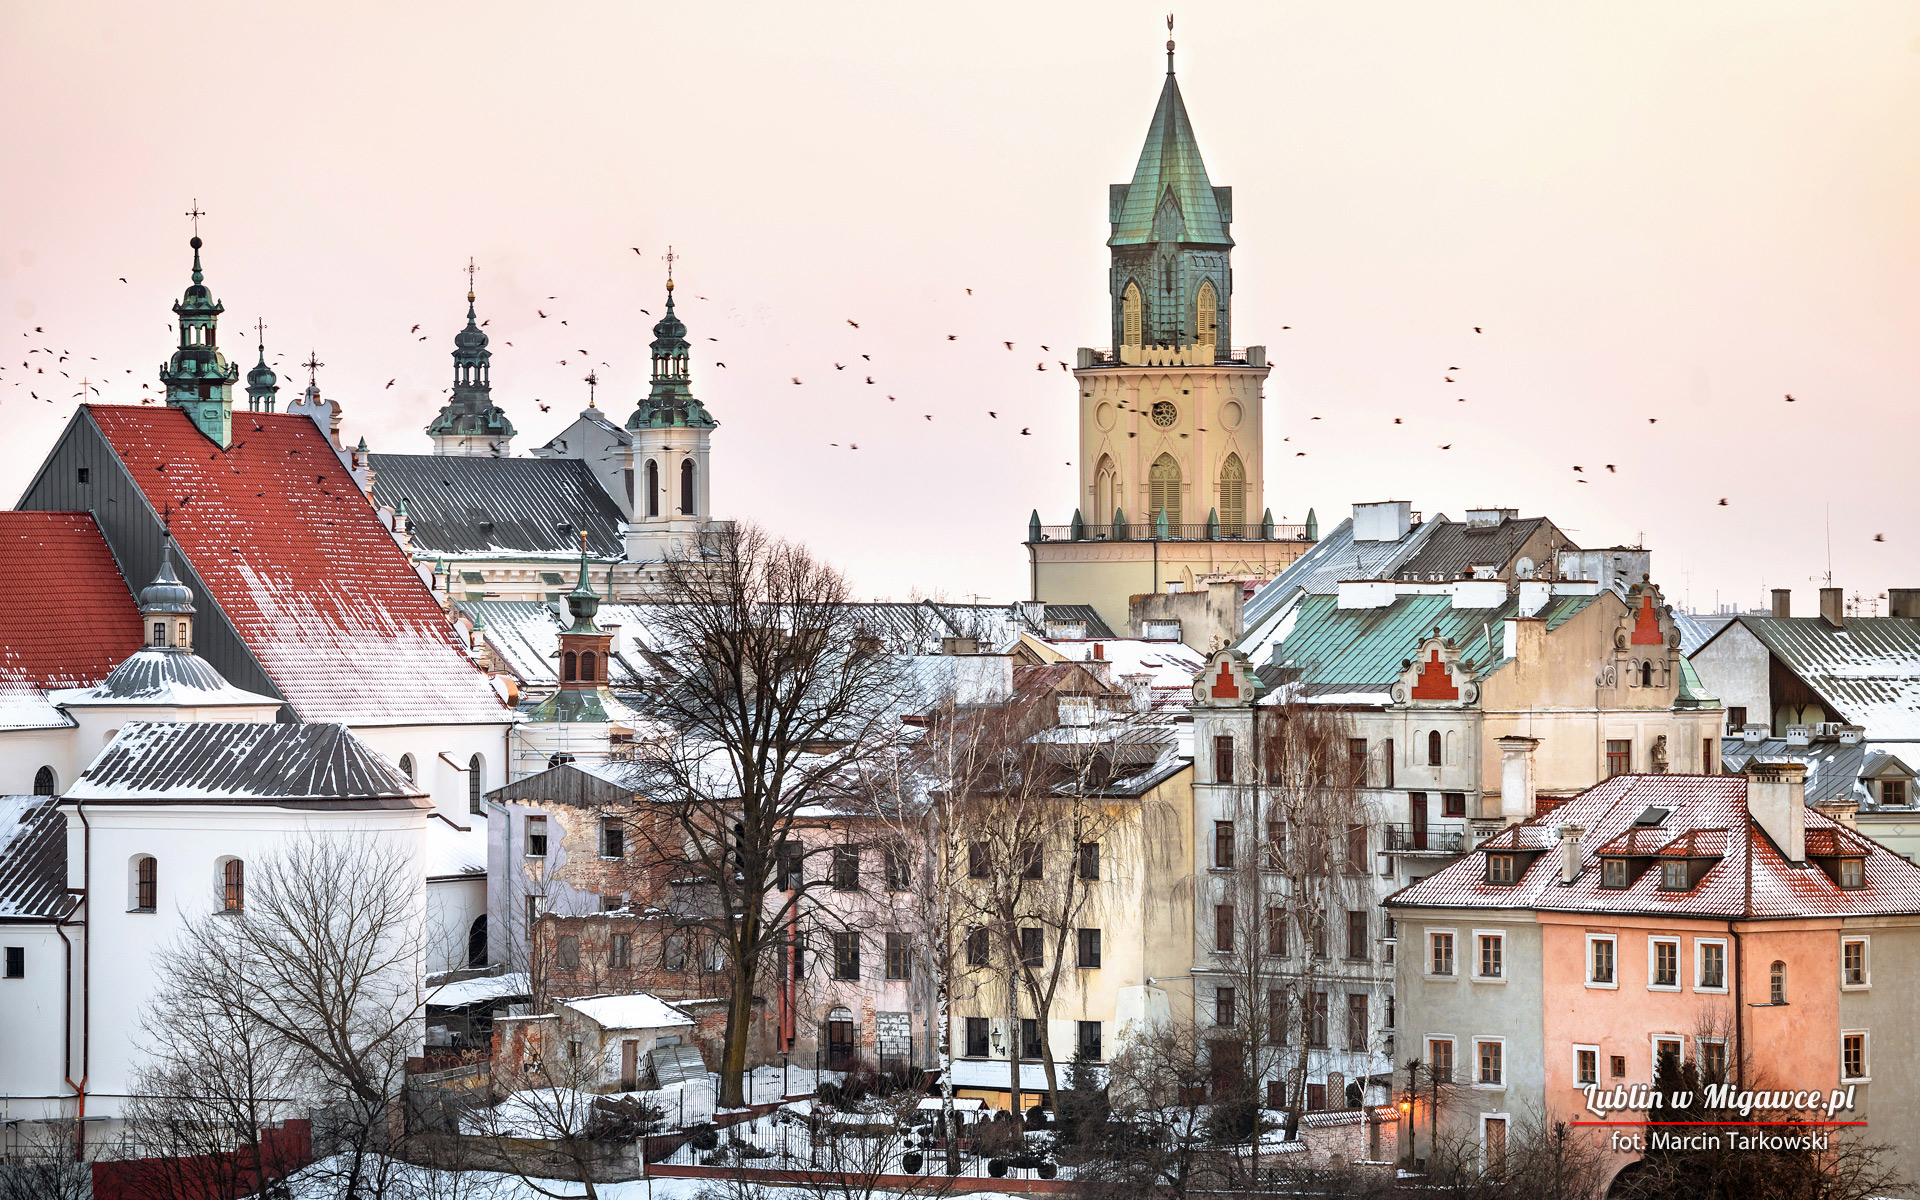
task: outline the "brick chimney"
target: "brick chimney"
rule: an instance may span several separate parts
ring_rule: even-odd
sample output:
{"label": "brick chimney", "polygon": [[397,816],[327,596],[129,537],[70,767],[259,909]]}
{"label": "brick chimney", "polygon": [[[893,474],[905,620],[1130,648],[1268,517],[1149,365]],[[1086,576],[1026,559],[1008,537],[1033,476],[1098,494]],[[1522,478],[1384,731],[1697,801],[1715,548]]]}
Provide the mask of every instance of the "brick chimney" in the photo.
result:
{"label": "brick chimney", "polygon": [[1819,589],[1820,605],[1820,615],[1831,627],[1840,628],[1844,626],[1844,609],[1843,590],[1839,588],[1824,587]]}
{"label": "brick chimney", "polygon": [[1888,616],[1912,619],[1920,619],[1920,589],[1900,589],[1890,588],[1887,593],[1888,597]]}
{"label": "brick chimney", "polygon": [[1533,771],[1533,754],[1539,743],[1536,738],[1509,735],[1497,739],[1502,755],[1501,798],[1501,816],[1504,824],[1511,825],[1528,819],[1535,815],[1535,791]]}
{"label": "brick chimney", "polygon": [[1748,813],[1788,861],[1799,864],[1805,862],[1805,763],[1776,758],[1754,758],[1746,768]]}
{"label": "brick chimney", "polygon": [[1771,616],[1783,618],[1791,616],[1791,589],[1783,588],[1771,589]]}

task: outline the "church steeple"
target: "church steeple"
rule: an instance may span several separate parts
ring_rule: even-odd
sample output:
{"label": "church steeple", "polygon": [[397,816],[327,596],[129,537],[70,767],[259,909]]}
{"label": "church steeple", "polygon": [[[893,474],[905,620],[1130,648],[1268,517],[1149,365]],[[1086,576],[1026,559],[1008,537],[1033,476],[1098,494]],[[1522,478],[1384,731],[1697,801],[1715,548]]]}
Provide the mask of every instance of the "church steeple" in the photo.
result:
{"label": "church steeple", "polygon": [[278,387],[276,373],[264,362],[264,322],[257,322],[257,331],[259,338],[259,358],[256,366],[249,371],[247,377],[247,390],[250,411],[274,413]]}
{"label": "church steeple", "polygon": [[1131,183],[1110,186],[1112,339],[1115,347],[1212,345],[1219,360],[1229,358],[1231,275],[1230,265],[1232,204],[1231,188],[1211,185],[1174,72],[1174,42],[1167,41],[1168,70]]}
{"label": "church steeple", "polygon": [[434,440],[435,453],[507,457],[515,430],[503,410],[494,405],[490,393],[490,362],[489,339],[477,322],[472,276],[475,269],[470,259],[467,324],[456,336],[453,354],[455,372],[451,398],[425,430]]}
{"label": "church steeple", "polygon": [[653,327],[654,339],[651,344],[652,379],[649,395],[640,401],[626,422],[626,428],[633,430],[652,427],[713,428],[718,424],[691,392],[687,329],[675,312],[674,284],[670,272],[666,284],[666,313]]}
{"label": "church steeple", "polygon": [[[196,232],[189,244],[193,251],[191,282],[180,301],[173,305],[179,336],[179,346],[160,372],[167,405],[183,410],[203,434],[224,449],[231,444],[232,385],[239,379],[239,367],[226,361],[217,344],[217,320],[224,307],[204,284],[200,252],[203,242]],[[191,216],[204,215],[196,207]]]}
{"label": "church steeple", "polygon": [[162,561],[152,582],[140,591],[137,600],[146,634],[147,649],[192,652],[193,607],[191,590],[177,577],[171,562],[171,538],[169,534],[164,541]]}

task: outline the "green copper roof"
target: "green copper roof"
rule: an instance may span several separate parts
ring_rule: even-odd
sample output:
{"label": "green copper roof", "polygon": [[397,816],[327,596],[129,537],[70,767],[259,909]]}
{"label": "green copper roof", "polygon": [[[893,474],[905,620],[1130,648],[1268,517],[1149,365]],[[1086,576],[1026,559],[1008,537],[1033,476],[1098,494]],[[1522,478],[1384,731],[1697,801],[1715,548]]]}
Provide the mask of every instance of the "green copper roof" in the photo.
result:
{"label": "green copper roof", "polygon": [[516,432],[506,414],[491,400],[489,339],[477,322],[474,292],[468,291],[469,308],[466,326],[456,335],[454,352],[455,381],[450,398],[425,430],[430,435],[466,434],[490,438],[511,438]]}
{"label": "green copper roof", "polygon": [[[1131,183],[1115,189],[1110,246],[1172,241],[1232,246],[1227,228],[1229,220],[1210,181],[1175,77],[1170,67]],[[1156,217],[1169,195],[1177,209],[1156,225]]]}
{"label": "green copper roof", "polygon": [[652,427],[715,428],[718,423],[692,393],[690,381],[689,346],[686,327],[675,313],[672,280],[668,279],[665,315],[654,326],[654,339],[651,344],[652,380],[649,394],[640,400],[624,425],[629,431]]}
{"label": "green copper roof", "polygon": [[[1392,604],[1377,608],[1340,609],[1335,595],[1303,595],[1275,661],[1296,669],[1301,684],[1340,688],[1386,688],[1398,681],[1405,661],[1414,657],[1422,641],[1437,631],[1460,649],[1463,665],[1481,679],[1504,663],[1504,619],[1518,614],[1517,597],[1491,608],[1456,609],[1448,595],[1399,596]],[[1539,614],[1550,633],[1596,600],[1597,595],[1555,596]]]}

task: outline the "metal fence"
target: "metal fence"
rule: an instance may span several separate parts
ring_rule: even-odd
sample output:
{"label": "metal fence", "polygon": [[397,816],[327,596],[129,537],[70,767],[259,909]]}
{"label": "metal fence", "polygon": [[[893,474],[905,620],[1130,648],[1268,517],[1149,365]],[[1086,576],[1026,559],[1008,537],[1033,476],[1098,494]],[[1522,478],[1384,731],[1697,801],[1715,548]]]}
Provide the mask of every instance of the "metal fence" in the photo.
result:
{"label": "metal fence", "polygon": [[[889,1123],[839,1126],[830,1121],[823,1128],[799,1119],[775,1119],[718,1130],[718,1145],[704,1151],[689,1142],[659,1162],[670,1166],[789,1171],[819,1170],[854,1176],[906,1174],[945,1175],[947,1158],[944,1148],[919,1145],[920,1139]],[[960,1156],[958,1177],[1028,1179],[1042,1178],[1039,1168],[1006,1166],[1003,1176],[992,1176],[990,1159],[964,1150]],[[919,1155],[918,1171],[907,1171],[904,1161],[910,1153]],[[1070,1168],[1058,1168],[1058,1178],[1071,1176]]]}

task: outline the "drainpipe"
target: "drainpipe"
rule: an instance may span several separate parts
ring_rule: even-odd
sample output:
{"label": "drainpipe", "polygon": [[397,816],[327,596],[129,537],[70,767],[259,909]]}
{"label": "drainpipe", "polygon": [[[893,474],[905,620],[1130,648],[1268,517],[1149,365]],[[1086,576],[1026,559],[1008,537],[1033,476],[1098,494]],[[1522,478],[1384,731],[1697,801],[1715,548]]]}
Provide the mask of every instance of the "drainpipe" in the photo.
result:
{"label": "drainpipe", "polygon": [[[83,873],[82,902],[87,906],[87,920],[82,924],[88,933],[82,947],[81,1020],[81,1078],[76,1084],[71,1074],[71,943],[67,944],[69,967],[69,996],[67,1008],[67,1041],[64,1080],[77,1097],[74,1143],[75,1162],[84,1160],[84,1126],[90,1058],[90,1015],[91,827],[84,810],[84,800],[74,806],[83,826]],[[62,932],[63,943],[68,941]]]}

